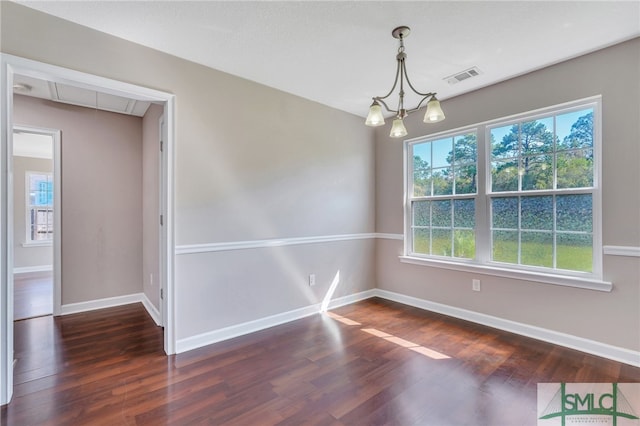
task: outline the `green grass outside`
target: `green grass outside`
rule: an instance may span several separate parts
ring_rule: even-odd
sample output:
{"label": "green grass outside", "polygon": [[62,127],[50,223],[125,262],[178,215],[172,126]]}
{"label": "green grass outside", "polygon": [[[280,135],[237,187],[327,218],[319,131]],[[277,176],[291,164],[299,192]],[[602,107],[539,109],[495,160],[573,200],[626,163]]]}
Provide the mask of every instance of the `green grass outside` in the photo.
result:
{"label": "green grass outside", "polygon": [[[567,270],[586,272],[592,272],[592,247],[588,245],[557,245],[557,268]],[[551,245],[537,242],[523,242],[521,249],[521,263],[525,265],[546,267],[553,268],[553,254]],[[506,263],[517,264],[518,260],[518,241],[502,241],[494,241],[493,254],[493,260]],[[471,258],[475,257],[475,242],[472,231],[456,231],[454,242],[455,257]],[[432,255],[451,256],[452,248],[451,240],[447,238],[434,238],[432,248]],[[419,253],[429,254],[429,238],[425,235],[415,235],[414,240],[414,252]]]}

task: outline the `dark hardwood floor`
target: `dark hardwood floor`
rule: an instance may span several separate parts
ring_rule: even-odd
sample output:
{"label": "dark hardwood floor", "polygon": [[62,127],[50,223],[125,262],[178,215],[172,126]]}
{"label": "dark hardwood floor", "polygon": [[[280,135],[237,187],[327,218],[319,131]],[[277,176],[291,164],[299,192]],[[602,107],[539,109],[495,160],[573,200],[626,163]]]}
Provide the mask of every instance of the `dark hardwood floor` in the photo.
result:
{"label": "dark hardwood floor", "polygon": [[35,273],[14,274],[14,319],[18,320],[36,317],[46,315],[51,315],[53,312],[53,272],[37,272]]}
{"label": "dark hardwood floor", "polygon": [[167,358],[162,352],[162,333],[139,304],[56,318],[44,317],[15,322],[15,340],[17,357],[14,400],[1,410],[1,425],[184,425],[199,424],[268,425],[536,425],[536,385],[540,382],[640,382],[640,369],[583,353],[379,299],[371,299],[336,310]]}

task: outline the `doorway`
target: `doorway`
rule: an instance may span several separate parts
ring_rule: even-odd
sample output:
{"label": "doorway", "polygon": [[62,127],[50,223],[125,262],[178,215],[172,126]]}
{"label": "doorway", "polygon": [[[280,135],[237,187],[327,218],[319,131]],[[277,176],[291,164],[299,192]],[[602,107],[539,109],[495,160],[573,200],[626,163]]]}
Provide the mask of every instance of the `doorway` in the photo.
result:
{"label": "doorway", "polygon": [[60,130],[20,126],[15,125],[13,129],[13,215],[14,254],[13,259],[14,295],[14,321],[54,314],[59,315],[61,302],[59,252],[55,248],[60,242],[59,234],[60,226],[59,210],[60,190]]}
{"label": "doorway", "polygon": [[1,142],[0,153],[0,193],[1,197],[0,220],[0,398],[0,404],[5,404],[10,401],[13,391],[13,347],[14,283],[13,270],[14,246],[13,213],[12,209],[14,172],[12,159],[13,139],[9,129],[13,128],[13,88],[14,77],[18,75],[35,78],[119,97],[155,103],[162,106],[166,127],[166,133],[163,137],[164,141],[162,182],[159,183],[165,206],[159,213],[163,216],[162,236],[160,281],[163,285],[162,292],[161,324],[164,328],[164,351],[168,354],[175,353],[173,272],[174,256],[173,221],[173,193],[174,111],[175,99],[171,94],[80,72],[0,53],[2,61],[2,77],[0,81],[0,92],[3,105],[0,115]]}

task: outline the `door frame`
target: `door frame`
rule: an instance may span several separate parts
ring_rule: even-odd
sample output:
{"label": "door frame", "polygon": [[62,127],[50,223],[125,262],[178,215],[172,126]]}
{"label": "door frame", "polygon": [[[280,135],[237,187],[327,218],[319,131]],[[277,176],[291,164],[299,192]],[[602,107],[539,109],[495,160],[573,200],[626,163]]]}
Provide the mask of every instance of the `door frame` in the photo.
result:
{"label": "door frame", "polygon": [[[53,251],[53,316],[61,315],[61,225],[60,207],[61,203],[61,133],[60,129],[51,129],[26,125],[14,124],[11,133],[12,139],[9,145],[12,151],[10,157],[6,160],[11,163],[10,170],[13,170],[12,162],[13,160],[13,133],[17,131],[34,134],[46,135],[52,137],[53,149],[53,186],[54,190],[53,199],[53,206],[54,228],[52,245]],[[12,207],[14,201],[13,186],[7,191],[7,200],[11,200]],[[13,269],[12,263],[7,269]]]}
{"label": "door frame", "polygon": [[166,157],[165,163],[164,178],[160,185],[165,197],[166,210],[160,212],[164,218],[165,245],[162,249],[162,268],[160,272],[164,289],[163,309],[164,341],[164,351],[168,354],[175,353],[176,341],[175,328],[174,277],[175,245],[174,234],[174,163],[175,141],[175,95],[165,92],[44,63],[11,55],[0,53],[0,131],[0,405],[8,404],[13,394],[13,278],[12,274],[13,254],[12,205],[8,205],[9,197],[13,183],[11,154],[12,150],[13,116],[13,82],[15,74],[23,75],[133,99],[163,104],[167,130],[167,136],[164,153]]}
{"label": "door frame", "polygon": [[[158,181],[162,183],[166,181],[167,159],[167,155],[165,155],[165,150],[164,143],[167,139],[167,126],[164,112],[158,120],[159,132],[159,138],[158,142],[160,146],[159,152],[158,169]],[[167,243],[167,228],[164,223],[165,217],[162,216],[158,227],[158,249],[160,254],[158,260],[158,267],[160,271],[164,271],[166,259],[162,254],[163,248]],[[164,293],[165,291],[166,283],[164,274],[160,273],[158,283],[158,298],[160,307],[159,311],[160,315],[160,326],[166,326],[166,306]],[[158,196],[158,208],[161,213],[167,211],[166,194],[161,185]]]}

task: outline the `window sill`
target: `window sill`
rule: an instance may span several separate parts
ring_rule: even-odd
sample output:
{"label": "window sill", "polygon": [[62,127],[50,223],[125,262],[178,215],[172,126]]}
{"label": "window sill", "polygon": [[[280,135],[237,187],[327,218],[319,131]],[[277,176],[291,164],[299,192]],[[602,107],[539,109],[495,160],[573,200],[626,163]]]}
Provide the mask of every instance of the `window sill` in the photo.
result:
{"label": "window sill", "polygon": [[419,265],[480,274],[544,283],[606,292],[611,292],[613,285],[612,283],[595,279],[551,274],[529,271],[517,270],[491,265],[483,265],[471,263],[456,262],[437,259],[430,259],[407,256],[399,256],[400,262],[405,263]]}
{"label": "window sill", "polygon": [[22,243],[22,247],[28,248],[29,247],[44,247],[51,246],[53,245],[52,241],[43,241],[39,242],[34,242]]}

